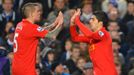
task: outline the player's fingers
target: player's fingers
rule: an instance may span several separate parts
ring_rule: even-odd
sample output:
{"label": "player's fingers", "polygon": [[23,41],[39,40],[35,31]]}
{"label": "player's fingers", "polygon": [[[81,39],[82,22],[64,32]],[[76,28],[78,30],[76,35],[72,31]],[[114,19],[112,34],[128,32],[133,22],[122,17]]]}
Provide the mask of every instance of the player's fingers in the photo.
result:
{"label": "player's fingers", "polygon": [[63,15],[61,11],[59,12],[59,16],[62,16]]}
{"label": "player's fingers", "polygon": [[81,11],[79,7],[77,10],[77,15],[80,15],[81,13]]}

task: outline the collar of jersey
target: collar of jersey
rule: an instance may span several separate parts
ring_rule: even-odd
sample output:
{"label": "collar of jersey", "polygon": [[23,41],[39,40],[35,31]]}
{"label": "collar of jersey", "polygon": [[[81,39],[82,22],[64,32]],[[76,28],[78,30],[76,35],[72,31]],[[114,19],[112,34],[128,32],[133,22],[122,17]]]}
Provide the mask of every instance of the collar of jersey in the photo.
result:
{"label": "collar of jersey", "polygon": [[30,22],[26,19],[22,19],[23,22],[26,22],[32,24],[31,22]]}

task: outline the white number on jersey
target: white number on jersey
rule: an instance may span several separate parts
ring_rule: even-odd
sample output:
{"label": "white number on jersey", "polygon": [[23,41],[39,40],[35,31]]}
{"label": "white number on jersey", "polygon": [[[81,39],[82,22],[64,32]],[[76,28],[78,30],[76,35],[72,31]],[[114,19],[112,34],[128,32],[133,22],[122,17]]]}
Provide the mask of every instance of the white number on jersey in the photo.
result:
{"label": "white number on jersey", "polygon": [[14,49],[14,53],[17,52],[18,46],[17,40],[16,40],[19,35],[18,33],[15,33],[14,40],[14,45],[15,45]]}

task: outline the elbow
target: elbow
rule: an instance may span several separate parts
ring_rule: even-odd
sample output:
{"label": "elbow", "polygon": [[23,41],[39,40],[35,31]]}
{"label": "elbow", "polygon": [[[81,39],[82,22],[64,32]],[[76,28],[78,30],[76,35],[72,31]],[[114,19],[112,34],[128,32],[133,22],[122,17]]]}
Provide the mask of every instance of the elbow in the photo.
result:
{"label": "elbow", "polygon": [[70,39],[74,42],[78,42],[75,37],[73,37]]}

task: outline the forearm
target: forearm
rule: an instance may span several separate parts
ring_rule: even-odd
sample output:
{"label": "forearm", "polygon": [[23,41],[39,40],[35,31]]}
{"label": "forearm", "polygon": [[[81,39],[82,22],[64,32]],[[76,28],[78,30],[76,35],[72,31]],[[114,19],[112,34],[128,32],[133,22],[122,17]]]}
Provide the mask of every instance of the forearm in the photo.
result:
{"label": "forearm", "polygon": [[77,16],[75,20],[75,22],[76,24],[85,36],[90,37],[91,36],[93,32],[90,30],[80,21],[79,16]]}
{"label": "forearm", "polygon": [[80,35],[77,33],[76,26],[71,26],[70,28],[70,32],[72,40],[72,41],[77,42],[89,42],[89,38],[85,37],[87,36],[81,35]]}
{"label": "forearm", "polygon": [[57,36],[60,31],[61,31],[62,27],[62,25],[60,26],[56,26],[51,28],[51,30],[49,30],[48,34],[45,36],[48,37]]}
{"label": "forearm", "polygon": [[76,36],[78,36],[78,34],[76,30],[76,26],[70,26],[70,33],[73,40]]}
{"label": "forearm", "polygon": [[43,27],[44,29],[49,31],[53,30],[56,26],[55,22],[54,24],[53,22],[51,25],[45,26]]}
{"label": "forearm", "polygon": [[50,38],[54,36],[57,36],[61,30],[63,28],[61,27],[57,28],[56,30],[52,31],[49,32],[46,36],[46,37]]}

